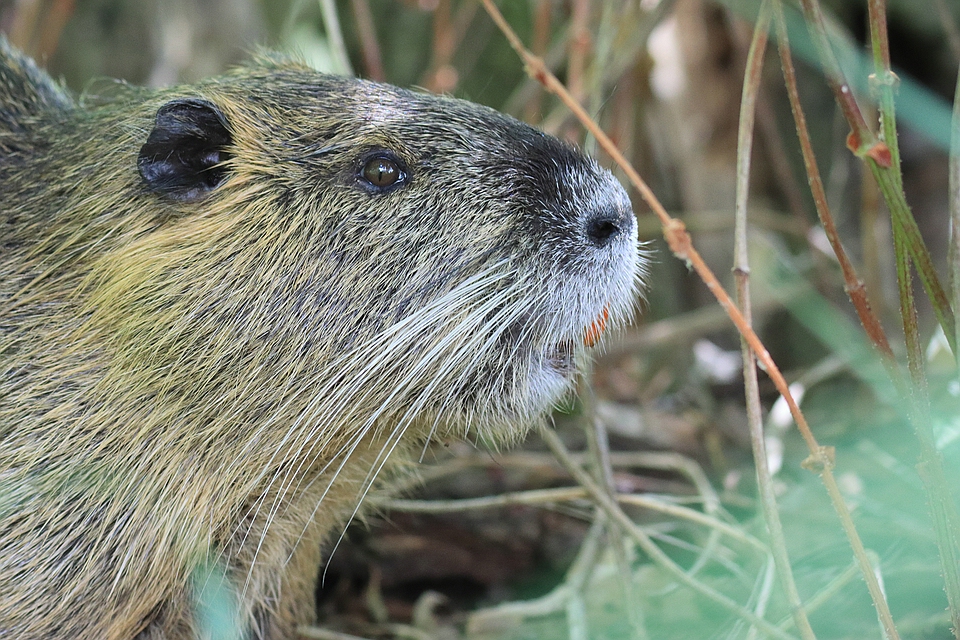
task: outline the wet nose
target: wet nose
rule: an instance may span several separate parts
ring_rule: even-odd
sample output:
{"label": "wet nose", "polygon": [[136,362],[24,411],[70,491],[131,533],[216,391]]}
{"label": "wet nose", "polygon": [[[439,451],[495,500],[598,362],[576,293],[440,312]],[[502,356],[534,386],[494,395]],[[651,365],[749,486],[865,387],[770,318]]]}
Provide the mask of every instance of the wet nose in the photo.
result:
{"label": "wet nose", "polygon": [[588,240],[594,245],[601,248],[613,243],[616,239],[629,231],[633,222],[633,214],[629,211],[623,211],[618,208],[612,208],[594,212],[586,221],[585,233]]}

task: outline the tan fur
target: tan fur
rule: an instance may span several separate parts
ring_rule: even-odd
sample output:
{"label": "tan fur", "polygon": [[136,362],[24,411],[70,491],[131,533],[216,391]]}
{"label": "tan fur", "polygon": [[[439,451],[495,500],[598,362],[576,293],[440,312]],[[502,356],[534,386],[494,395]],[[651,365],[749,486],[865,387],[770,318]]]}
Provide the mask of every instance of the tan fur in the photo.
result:
{"label": "tan fur", "polygon": [[[573,383],[571,359],[584,359],[583,334],[606,307],[615,324],[629,313],[639,274],[635,226],[626,196],[613,178],[579,152],[484,107],[361,81],[324,76],[292,63],[265,59],[199,85],[152,92],[117,86],[105,97],[87,95],[79,104],[0,40],[0,638],[187,639],[199,632],[197,574],[204,567],[221,567],[238,606],[237,623],[248,638],[282,638],[311,620],[321,545],[340,533],[375,480],[401,471],[433,436],[468,435],[504,442],[520,438]],[[223,182],[202,197],[175,199],[154,191],[137,170],[138,157],[162,106],[183,97],[216,105],[231,134]],[[381,194],[357,179],[364,152],[386,148],[407,163],[410,182]],[[614,238],[596,240],[598,215],[616,220]]]}

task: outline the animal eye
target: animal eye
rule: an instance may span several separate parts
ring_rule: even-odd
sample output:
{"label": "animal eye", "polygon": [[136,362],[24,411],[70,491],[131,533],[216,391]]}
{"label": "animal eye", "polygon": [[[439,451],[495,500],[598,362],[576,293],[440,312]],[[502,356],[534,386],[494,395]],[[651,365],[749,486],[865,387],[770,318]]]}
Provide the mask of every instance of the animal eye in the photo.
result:
{"label": "animal eye", "polygon": [[386,189],[405,179],[405,173],[397,161],[388,157],[382,156],[376,156],[369,159],[362,168],[361,175],[364,180],[377,189]]}

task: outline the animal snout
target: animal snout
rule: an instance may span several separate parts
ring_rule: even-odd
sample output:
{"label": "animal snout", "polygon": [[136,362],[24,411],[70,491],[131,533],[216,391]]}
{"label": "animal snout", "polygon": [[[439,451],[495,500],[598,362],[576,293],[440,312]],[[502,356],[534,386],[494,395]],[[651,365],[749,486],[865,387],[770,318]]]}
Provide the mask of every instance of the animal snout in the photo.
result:
{"label": "animal snout", "polygon": [[600,210],[593,213],[586,219],[585,232],[586,238],[594,245],[600,248],[606,247],[632,230],[634,223],[634,217],[631,211],[621,209],[617,207]]}

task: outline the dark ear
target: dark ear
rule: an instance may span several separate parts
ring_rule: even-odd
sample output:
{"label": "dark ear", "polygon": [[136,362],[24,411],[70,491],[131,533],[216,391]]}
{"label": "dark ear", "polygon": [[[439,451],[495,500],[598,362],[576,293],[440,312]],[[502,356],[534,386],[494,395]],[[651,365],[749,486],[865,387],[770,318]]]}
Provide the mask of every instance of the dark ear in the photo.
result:
{"label": "dark ear", "polygon": [[226,177],[228,170],[221,164],[230,157],[226,149],[232,141],[225,117],[216,106],[206,100],[196,99],[178,99],[165,104],[158,110],[154,126],[145,144],[141,147],[138,162],[138,170],[145,184],[152,190],[179,201],[193,201],[218,186]]}

